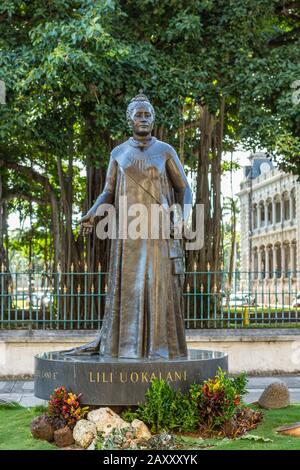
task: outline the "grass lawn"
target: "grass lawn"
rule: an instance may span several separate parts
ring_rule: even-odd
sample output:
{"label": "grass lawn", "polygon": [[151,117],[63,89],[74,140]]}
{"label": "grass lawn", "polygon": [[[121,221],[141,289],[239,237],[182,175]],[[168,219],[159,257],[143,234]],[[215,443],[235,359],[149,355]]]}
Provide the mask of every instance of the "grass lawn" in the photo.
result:
{"label": "grass lawn", "polygon": [[[264,420],[258,427],[247,435],[259,436],[270,439],[274,442],[265,442],[246,439],[238,439],[234,440],[224,439],[208,439],[202,440],[193,438],[185,437],[180,438],[181,444],[184,440],[187,449],[196,449],[203,448],[209,450],[300,450],[300,437],[292,437],[280,435],[274,432],[274,428],[284,424],[292,423],[300,421],[300,403],[281,410],[264,410]],[[10,406],[0,405],[0,450],[59,450],[56,446],[52,445],[47,442],[34,439],[31,435],[29,428],[31,420],[42,413],[45,409],[40,407],[27,409],[19,406]]]}
{"label": "grass lawn", "polygon": [[41,407],[31,408],[25,408],[18,405],[13,406],[11,405],[0,405],[0,450],[59,450],[56,446],[49,444],[48,442],[35,439],[31,435],[29,426],[32,419],[41,414],[46,409]]}

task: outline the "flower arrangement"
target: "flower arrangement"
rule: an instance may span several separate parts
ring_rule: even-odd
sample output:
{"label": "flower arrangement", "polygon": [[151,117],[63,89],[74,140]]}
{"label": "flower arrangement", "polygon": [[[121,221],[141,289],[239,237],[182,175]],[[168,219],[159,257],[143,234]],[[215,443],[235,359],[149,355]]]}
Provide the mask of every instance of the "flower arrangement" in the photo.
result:
{"label": "flower arrangement", "polygon": [[64,424],[73,429],[76,423],[86,415],[89,411],[89,407],[81,407],[79,399],[81,395],[77,395],[73,393],[67,391],[65,387],[61,385],[61,387],[55,389],[53,393],[50,397],[48,405],[48,414],[53,421],[59,422]]}

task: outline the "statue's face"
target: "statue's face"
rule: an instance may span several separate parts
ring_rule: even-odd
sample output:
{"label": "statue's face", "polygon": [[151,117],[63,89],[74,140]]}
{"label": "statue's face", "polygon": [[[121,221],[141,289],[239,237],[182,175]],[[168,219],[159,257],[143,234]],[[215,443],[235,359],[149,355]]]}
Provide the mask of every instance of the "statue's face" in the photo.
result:
{"label": "statue's face", "polygon": [[147,103],[142,103],[136,105],[131,114],[130,124],[134,134],[141,137],[150,135],[153,127],[154,121],[154,117],[152,113],[151,108]]}

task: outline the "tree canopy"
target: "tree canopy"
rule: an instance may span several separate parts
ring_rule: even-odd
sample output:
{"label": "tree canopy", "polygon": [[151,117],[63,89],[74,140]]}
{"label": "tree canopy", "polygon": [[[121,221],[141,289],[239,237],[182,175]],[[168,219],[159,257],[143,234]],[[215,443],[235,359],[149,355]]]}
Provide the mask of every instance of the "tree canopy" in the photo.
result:
{"label": "tree canopy", "polygon": [[89,270],[107,262],[107,244],[97,241],[94,235],[85,242],[78,232],[77,217],[88,208],[103,187],[106,167],[111,149],[128,135],[125,113],[129,100],[142,88],[152,101],[157,113],[155,135],[175,146],[186,169],[195,172],[195,187],[196,201],[205,204],[206,228],[205,248],[192,256],[188,263],[198,262],[203,267],[208,262],[217,269],[221,258],[221,204],[220,177],[225,168],[222,158],[224,150],[233,150],[242,143],[249,148],[262,147],[283,157],[282,164],[286,170],[299,172],[299,107],[291,104],[292,89],[291,84],[300,78],[299,61],[299,3],[274,0],[160,0],[64,0],[42,1],[2,0],[0,7],[0,80],[6,81],[6,105],[0,105],[0,195],[3,208],[0,229],[0,260],[7,264],[8,239],[5,235],[8,213],[17,210],[32,216],[32,228],[21,240],[26,245],[37,244],[43,239],[43,249],[36,250],[44,262],[55,269],[58,263],[67,271],[72,263],[78,271],[87,262]]}

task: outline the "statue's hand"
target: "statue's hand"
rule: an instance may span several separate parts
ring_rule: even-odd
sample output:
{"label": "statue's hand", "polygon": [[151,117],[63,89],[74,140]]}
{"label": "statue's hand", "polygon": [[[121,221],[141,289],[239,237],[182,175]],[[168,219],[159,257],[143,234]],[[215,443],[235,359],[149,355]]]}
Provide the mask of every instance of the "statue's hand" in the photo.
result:
{"label": "statue's hand", "polygon": [[95,219],[95,215],[93,214],[87,214],[81,218],[79,222],[81,225],[81,231],[84,236],[87,235],[92,232],[94,225]]}

